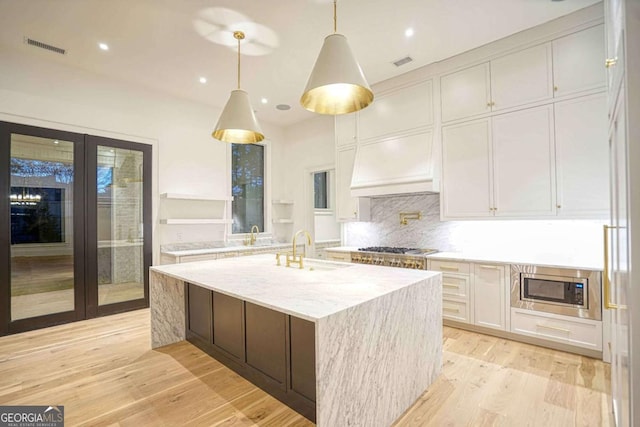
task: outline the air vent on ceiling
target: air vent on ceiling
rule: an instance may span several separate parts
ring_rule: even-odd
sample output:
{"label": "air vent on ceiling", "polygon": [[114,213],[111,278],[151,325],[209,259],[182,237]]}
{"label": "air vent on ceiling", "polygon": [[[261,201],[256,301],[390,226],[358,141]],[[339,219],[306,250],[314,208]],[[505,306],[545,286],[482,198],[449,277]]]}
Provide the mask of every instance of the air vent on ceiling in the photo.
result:
{"label": "air vent on ceiling", "polygon": [[406,56],[406,57],[399,59],[393,62],[393,64],[397,67],[399,67],[403,65],[413,61],[413,60],[410,56]]}
{"label": "air vent on ceiling", "polygon": [[61,48],[44,43],[30,38],[25,37],[24,40],[26,44],[54,52],[60,54],[64,55],[66,52],[66,50]]}

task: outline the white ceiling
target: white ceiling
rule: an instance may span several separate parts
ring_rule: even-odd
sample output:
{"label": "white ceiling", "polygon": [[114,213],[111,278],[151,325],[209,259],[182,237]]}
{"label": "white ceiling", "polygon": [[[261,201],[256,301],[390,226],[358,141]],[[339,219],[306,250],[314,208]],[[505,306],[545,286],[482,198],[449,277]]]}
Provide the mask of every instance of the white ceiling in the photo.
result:
{"label": "white ceiling", "polygon": [[[299,105],[299,99],[325,36],[333,32],[332,0],[4,0],[0,0],[0,44],[98,73],[118,78],[217,107],[224,106],[231,90],[236,86],[236,44],[230,32],[239,28],[248,34],[243,46],[242,69],[242,88],[248,91],[259,120],[281,125],[287,125],[313,116]],[[384,80],[433,62],[438,61],[594,4],[599,0],[385,0],[338,0],[338,32],[345,34],[370,84]],[[25,45],[24,36],[66,49],[68,53],[63,56]],[[392,62],[409,54],[414,61],[397,69]],[[276,104],[291,104],[291,111],[280,111],[275,109]],[[107,42],[111,49],[106,53],[98,49],[98,42]],[[414,29],[415,35],[408,39],[403,33],[408,26]],[[201,75],[209,80],[205,85],[198,82]],[[261,97],[268,98],[268,104],[261,104]]]}

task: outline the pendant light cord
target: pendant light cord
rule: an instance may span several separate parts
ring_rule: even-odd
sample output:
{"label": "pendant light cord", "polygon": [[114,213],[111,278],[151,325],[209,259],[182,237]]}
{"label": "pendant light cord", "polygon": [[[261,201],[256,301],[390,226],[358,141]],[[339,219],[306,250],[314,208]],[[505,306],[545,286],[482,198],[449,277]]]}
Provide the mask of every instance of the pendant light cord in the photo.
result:
{"label": "pendant light cord", "polygon": [[238,84],[238,89],[240,89],[240,75],[241,71],[240,62],[240,40],[242,40],[238,37],[237,39],[238,43],[238,81],[237,86]]}
{"label": "pendant light cord", "polygon": [[337,32],[337,0],[334,0],[333,4],[334,6],[334,34],[338,33]]}

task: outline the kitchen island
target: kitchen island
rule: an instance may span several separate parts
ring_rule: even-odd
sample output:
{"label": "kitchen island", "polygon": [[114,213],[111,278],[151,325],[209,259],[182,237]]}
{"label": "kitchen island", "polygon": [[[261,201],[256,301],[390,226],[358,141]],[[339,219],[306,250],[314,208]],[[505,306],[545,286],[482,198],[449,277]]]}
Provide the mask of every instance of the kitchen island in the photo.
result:
{"label": "kitchen island", "polygon": [[187,339],[223,363],[321,426],[388,426],[403,414],[439,375],[442,362],[442,299],[440,273],[363,265],[305,260],[305,268],[277,266],[273,254],[256,256],[151,267],[150,290],[152,348],[156,348]]}

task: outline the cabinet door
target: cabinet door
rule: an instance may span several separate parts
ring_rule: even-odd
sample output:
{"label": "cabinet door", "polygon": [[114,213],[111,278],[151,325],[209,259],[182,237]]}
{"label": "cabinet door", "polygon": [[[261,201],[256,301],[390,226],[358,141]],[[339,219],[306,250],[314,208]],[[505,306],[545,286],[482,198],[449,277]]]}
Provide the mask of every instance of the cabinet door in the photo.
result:
{"label": "cabinet door", "polygon": [[244,361],[244,342],[243,319],[243,301],[217,292],[213,292],[213,344],[225,351],[235,358]]}
{"label": "cabinet door", "polygon": [[338,147],[356,144],[357,140],[357,113],[350,113],[352,114],[335,115],[335,136],[336,144]]}
{"label": "cabinet door", "polygon": [[351,197],[351,185],[356,149],[356,147],[345,149],[337,150],[336,169],[336,187],[337,219],[343,221],[356,219],[357,215],[356,200]]}
{"label": "cabinet door", "polygon": [[279,312],[246,302],[245,307],[246,351],[246,363],[284,386],[286,382],[286,315]]}
{"label": "cabinet door", "polygon": [[473,280],[474,292],[474,319],[476,325],[503,330],[506,329],[505,315],[506,311],[506,298],[505,267],[496,265],[474,264],[474,276]]}
{"label": "cabinet door", "polygon": [[441,201],[443,205],[443,217],[473,217],[492,216],[491,185],[491,165],[490,132],[489,119],[481,120],[443,127],[442,149],[443,153]]}
{"label": "cabinet door", "polygon": [[551,62],[551,46],[547,43],[504,56],[491,61],[491,98],[492,110],[504,109],[553,97],[552,69]]}
{"label": "cabinet door", "polygon": [[432,91],[432,81],[428,80],[411,86],[401,88],[376,97],[375,103],[359,112],[359,140],[362,141],[430,125],[433,123]]}
{"label": "cabinet door", "polygon": [[187,327],[189,331],[208,343],[211,343],[212,319],[212,291],[196,285],[187,283],[188,296],[188,322]]}
{"label": "cabinet door", "polygon": [[444,122],[491,112],[490,101],[490,82],[489,63],[484,63],[479,65],[472,67],[441,77],[441,98],[442,120]]}
{"label": "cabinet door", "polygon": [[606,93],[579,98],[555,104],[557,200],[557,215],[573,217],[585,216],[607,218],[609,214],[609,177],[606,106],[607,102]]}
{"label": "cabinet door", "polygon": [[494,180],[495,216],[536,216],[555,215],[555,191],[553,121],[553,107],[549,105],[515,112],[494,117],[492,123]]}
{"label": "cabinet door", "polygon": [[582,91],[604,87],[606,78],[604,65],[605,55],[604,25],[600,25],[563,37],[553,41],[553,68],[555,96],[562,96]]}

